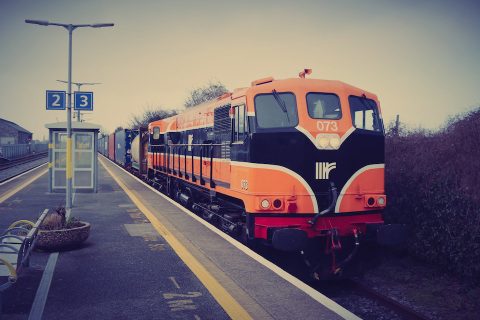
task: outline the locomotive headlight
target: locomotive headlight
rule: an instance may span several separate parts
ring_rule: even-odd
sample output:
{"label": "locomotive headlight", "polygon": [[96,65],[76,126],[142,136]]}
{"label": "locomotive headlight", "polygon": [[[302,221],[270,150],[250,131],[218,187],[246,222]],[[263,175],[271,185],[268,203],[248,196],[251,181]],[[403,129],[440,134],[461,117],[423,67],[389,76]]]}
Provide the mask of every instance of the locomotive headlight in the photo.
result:
{"label": "locomotive headlight", "polygon": [[327,137],[325,137],[321,136],[318,140],[318,145],[323,149],[327,148],[328,144],[329,146],[329,141]]}
{"label": "locomotive headlight", "polygon": [[266,209],[270,207],[270,203],[267,199],[263,199],[261,202],[261,207],[264,209]]}
{"label": "locomotive headlight", "polygon": [[331,134],[321,133],[316,136],[316,141],[317,147],[318,149],[331,150],[336,150],[340,147],[341,141],[341,140],[338,134]]}
{"label": "locomotive headlight", "polygon": [[331,147],[334,149],[338,149],[340,145],[340,137],[336,136],[335,137],[331,137],[329,142]]}
{"label": "locomotive headlight", "polygon": [[379,197],[377,200],[377,204],[380,206],[384,206],[385,204],[385,198],[383,197]]}

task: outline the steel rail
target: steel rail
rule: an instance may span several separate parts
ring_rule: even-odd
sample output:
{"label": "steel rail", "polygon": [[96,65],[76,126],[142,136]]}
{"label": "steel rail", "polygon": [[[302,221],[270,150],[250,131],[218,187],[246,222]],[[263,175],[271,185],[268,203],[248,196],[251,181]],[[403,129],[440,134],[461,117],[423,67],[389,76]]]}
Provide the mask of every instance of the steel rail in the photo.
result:
{"label": "steel rail", "polygon": [[15,159],[2,164],[0,164],[0,171],[6,170],[19,165],[31,162],[35,160],[40,159],[47,156],[47,152],[42,152],[44,153],[39,153],[34,155],[30,155],[25,157]]}
{"label": "steel rail", "polygon": [[431,319],[422,314],[408,306],[397,301],[386,295],[379,292],[375,290],[363,283],[356,280],[350,279],[346,281],[350,285],[356,290],[362,293],[369,298],[378,302],[384,306],[394,311],[406,319],[423,320],[431,320]]}

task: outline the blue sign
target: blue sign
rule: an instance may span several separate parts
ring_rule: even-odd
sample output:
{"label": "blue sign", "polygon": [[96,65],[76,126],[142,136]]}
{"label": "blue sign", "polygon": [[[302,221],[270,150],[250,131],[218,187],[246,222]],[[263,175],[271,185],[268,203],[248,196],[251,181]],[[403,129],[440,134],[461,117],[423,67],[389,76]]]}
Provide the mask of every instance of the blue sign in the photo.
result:
{"label": "blue sign", "polygon": [[78,92],[74,92],[74,110],[85,111],[93,111],[93,92],[82,92],[76,91]]}
{"label": "blue sign", "polygon": [[46,93],[46,110],[65,110],[66,106],[65,99],[66,95],[66,91],[59,91],[47,90]]}

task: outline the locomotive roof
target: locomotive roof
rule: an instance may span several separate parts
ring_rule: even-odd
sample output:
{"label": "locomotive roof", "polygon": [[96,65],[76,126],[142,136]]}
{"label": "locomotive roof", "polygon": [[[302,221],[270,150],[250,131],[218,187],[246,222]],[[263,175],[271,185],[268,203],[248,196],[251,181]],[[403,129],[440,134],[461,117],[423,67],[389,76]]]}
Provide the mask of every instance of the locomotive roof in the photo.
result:
{"label": "locomotive roof", "polygon": [[189,108],[177,115],[167,118],[151,122],[148,127],[159,126],[161,131],[166,131],[168,125],[168,130],[175,130],[177,121],[173,121],[178,118],[198,118],[198,115],[202,113],[213,116],[213,110],[220,106],[229,104],[235,99],[267,92],[271,91],[275,89],[278,91],[292,91],[296,90],[308,92],[314,91],[331,92],[338,93],[345,92],[359,96],[364,94],[370,98],[377,100],[377,96],[372,93],[338,80],[330,80],[298,78],[291,78],[275,80],[271,77],[253,81],[251,87],[240,88],[236,89],[232,92],[227,93],[217,98]]}

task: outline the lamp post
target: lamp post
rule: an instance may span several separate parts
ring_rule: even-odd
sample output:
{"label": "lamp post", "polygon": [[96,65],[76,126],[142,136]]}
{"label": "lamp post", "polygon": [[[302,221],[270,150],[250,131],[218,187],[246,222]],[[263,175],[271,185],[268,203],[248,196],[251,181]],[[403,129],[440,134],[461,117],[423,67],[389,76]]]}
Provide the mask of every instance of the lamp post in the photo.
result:
{"label": "lamp post", "polygon": [[27,20],[24,22],[31,24],[35,24],[43,26],[59,26],[68,30],[69,36],[69,44],[68,67],[68,88],[67,111],[67,143],[66,166],[66,202],[67,216],[69,216],[72,205],[72,143],[71,139],[72,135],[71,128],[71,113],[72,101],[71,97],[72,73],[72,34],[75,29],[83,27],[101,28],[104,27],[114,27],[113,23],[80,24],[67,24],[38,20]]}
{"label": "lamp post", "polygon": [[[77,90],[80,91],[82,85],[95,85],[100,84],[102,83],[98,83],[76,82],[71,82],[71,83],[76,85],[77,86]],[[80,115],[80,110],[77,110],[77,122],[81,122]],[[56,81],[69,84],[68,83],[68,81],[60,80],[56,80]],[[75,118],[75,115],[72,116]]]}

